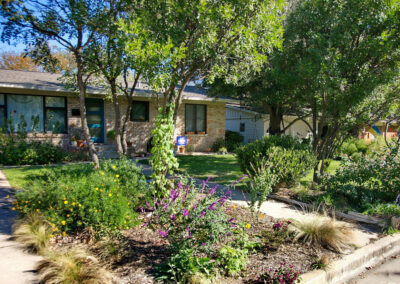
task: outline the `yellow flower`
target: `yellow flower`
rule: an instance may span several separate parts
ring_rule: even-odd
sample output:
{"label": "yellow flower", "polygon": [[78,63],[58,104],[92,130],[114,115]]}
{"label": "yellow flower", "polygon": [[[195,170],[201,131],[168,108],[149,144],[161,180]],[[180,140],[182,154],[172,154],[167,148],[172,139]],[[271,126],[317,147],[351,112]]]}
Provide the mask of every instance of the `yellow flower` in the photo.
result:
{"label": "yellow flower", "polygon": [[70,217],[70,214],[67,214],[66,217]]}
{"label": "yellow flower", "polygon": [[66,221],[64,220],[60,222],[62,223],[60,224],[65,225],[66,223]]}
{"label": "yellow flower", "polygon": [[41,204],[41,201],[38,201],[38,204]]}
{"label": "yellow flower", "polygon": [[79,202],[78,206],[81,207],[81,204]]}
{"label": "yellow flower", "polygon": [[115,177],[118,178],[119,178],[119,174],[116,174]]}
{"label": "yellow flower", "polygon": [[36,208],[36,212],[39,212],[41,210],[37,209]]}
{"label": "yellow flower", "polygon": [[233,204],[232,209],[235,209],[236,207],[236,205],[234,205]]}
{"label": "yellow flower", "polygon": [[29,201],[25,201],[26,205],[28,202]]}
{"label": "yellow flower", "polygon": [[102,171],[99,173],[102,175],[104,175],[104,172]]}
{"label": "yellow flower", "polygon": [[12,210],[15,211],[15,207],[12,207]]}
{"label": "yellow flower", "polygon": [[96,186],[95,190],[98,191],[99,190]]}
{"label": "yellow flower", "polygon": [[65,199],[64,204],[68,204],[68,201],[66,200]]}
{"label": "yellow flower", "polygon": [[66,232],[64,230],[62,233],[63,236],[66,236]]}
{"label": "yellow flower", "polygon": [[129,227],[125,227],[127,231],[129,228]]}
{"label": "yellow flower", "polygon": [[6,198],[9,198],[11,196],[7,195]]}
{"label": "yellow flower", "polygon": [[112,193],[109,193],[108,196],[111,197],[112,195]]}
{"label": "yellow flower", "polygon": [[262,219],[263,218],[263,214],[259,214],[259,218]]}
{"label": "yellow flower", "polygon": [[53,238],[53,234],[50,234],[50,238]]}
{"label": "yellow flower", "polygon": [[76,203],[74,202],[73,201],[72,206],[75,206]]}
{"label": "yellow flower", "polygon": [[245,226],[248,230],[251,226],[250,224],[246,224]]}
{"label": "yellow flower", "polygon": [[117,169],[116,168],[115,164],[114,166],[112,166],[113,169]]}

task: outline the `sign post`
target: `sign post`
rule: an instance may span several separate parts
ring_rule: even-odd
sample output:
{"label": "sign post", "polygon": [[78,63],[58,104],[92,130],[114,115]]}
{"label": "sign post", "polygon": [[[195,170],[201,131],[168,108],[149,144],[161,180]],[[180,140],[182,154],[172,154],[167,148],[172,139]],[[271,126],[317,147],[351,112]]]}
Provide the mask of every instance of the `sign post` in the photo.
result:
{"label": "sign post", "polygon": [[187,144],[187,136],[178,136],[176,142],[177,147],[179,148],[179,152],[182,153],[186,152],[185,151],[185,147]]}

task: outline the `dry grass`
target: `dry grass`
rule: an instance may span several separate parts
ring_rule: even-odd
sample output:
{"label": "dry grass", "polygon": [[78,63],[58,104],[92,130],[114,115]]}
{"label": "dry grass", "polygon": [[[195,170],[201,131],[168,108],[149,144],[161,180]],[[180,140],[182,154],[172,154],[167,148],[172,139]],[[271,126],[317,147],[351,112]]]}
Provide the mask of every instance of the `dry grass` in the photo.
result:
{"label": "dry grass", "polygon": [[107,263],[113,263],[121,261],[127,254],[126,249],[129,245],[127,241],[120,238],[105,237],[93,245],[91,249],[95,254],[97,256],[103,261]]}
{"label": "dry grass", "polygon": [[76,247],[59,252],[49,253],[47,257],[38,264],[37,269],[39,276],[39,283],[48,284],[76,284],[80,283],[85,284],[103,284],[112,283],[112,275],[102,267],[96,258],[92,256],[82,247]]}
{"label": "dry grass", "polygon": [[15,224],[13,228],[13,236],[16,241],[22,243],[25,248],[30,252],[41,254],[46,253],[47,249],[48,251],[49,242],[52,232],[51,226],[40,216],[36,214],[31,214],[22,219],[18,220]]}
{"label": "dry grass", "polygon": [[319,245],[333,250],[342,254],[345,250],[351,249],[354,242],[354,227],[350,224],[338,221],[334,218],[318,215],[312,215],[314,216],[307,217],[300,221],[293,221],[293,227],[296,233],[295,239],[313,245]]}

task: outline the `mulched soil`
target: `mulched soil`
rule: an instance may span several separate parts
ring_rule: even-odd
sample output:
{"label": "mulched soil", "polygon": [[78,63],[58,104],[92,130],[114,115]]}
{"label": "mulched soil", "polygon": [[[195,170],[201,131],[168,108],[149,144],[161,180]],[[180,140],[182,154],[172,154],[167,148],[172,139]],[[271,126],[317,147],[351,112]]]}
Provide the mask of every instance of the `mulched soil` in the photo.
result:
{"label": "mulched soil", "polygon": [[[161,237],[158,233],[144,226],[140,226],[123,232],[123,236],[124,250],[121,258],[105,258],[105,265],[111,268],[121,279],[120,283],[144,284],[151,283],[157,283],[152,275],[152,268],[158,264],[166,262],[170,255],[167,241]],[[312,270],[312,264],[322,257],[331,261],[341,256],[325,248],[309,246],[298,242],[287,242],[276,248],[261,247],[254,253],[249,256],[249,260],[245,270],[240,277],[233,278],[231,277],[219,278],[220,283],[256,283],[263,269],[268,268],[276,269],[283,263],[294,266],[293,269],[304,273]],[[259,240],[260,233],[266,230],[272,231],[272,225],[280,220],[278,220],[266,215],[253,217],[249,209],[232,204],[227,204],[226,210],[227,214],[236,219],[235,223],[251,224],[250,228],[246,229],[249,239],[253,241]],[[91,243],[92,237],[91,232],[84,232],[76,236],[69,236],[53,240],[55,246],[66,247],[79,243],[85,243],[92,247],[92,251],[96,251],[95,244]],[[217,249],[224,244],[220,244],[215,247]]]}
{"label": "mulched soil", "polygon": [[[136,228],[124,232],[124,238],[128,245],[125,249],[126,255],[119,261],[112,264],[113,269],[121,278],[124,283],[156,283],[151,273],[152,268],[156,265],[166,261],[170,255],[167,245],[167,241],[160,237],[158,233],[146,227],[140,226]],[[263,268],[278,268],[281,263],[293,265],[294,269],[303,273],[311,270],[311,265],[323,255],[333,260],[340,257],[332,251],[322,248],[316,247],[312,247],[299,243],[293,242],[286,242],[277,249],[260,248],[256,253],[250,255],[248,263],[245,270],[240,277],[234,278],[227,277],[220,279],[221,283],[255,283],[259,277]],[[228,204],[227,209],[227,213],[239,222],[246,224],[251,224],[250,228],[246,230],[251,240],[257,240],[261,232],[265,230],[272,231],[272,225],[278,221],[277,219],[264,215],[255,222],[249,209],[234,205]]]}

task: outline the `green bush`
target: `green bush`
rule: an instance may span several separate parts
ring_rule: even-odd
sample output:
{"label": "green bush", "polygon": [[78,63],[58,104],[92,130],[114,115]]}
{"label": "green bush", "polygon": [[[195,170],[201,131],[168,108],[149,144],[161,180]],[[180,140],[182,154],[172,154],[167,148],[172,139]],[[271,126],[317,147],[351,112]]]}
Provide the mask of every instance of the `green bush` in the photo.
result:
{"label": "green bush", "polygon": [[229,152],[233,152],[238,148],[243,145],[244,141],[244,136],[242,135],[238,132],[230,131],[229,130],[225,132],[225,145]]}
{"label": "green bush", "polygon": [[248,249],[235,248],[230,246],[225,245],[219,250],[218,254],[217,263],[227,275],[232,276],[238,276],[240,272],[244,269],[248,261]]}
{"label": "green bush", "polygon": [[218,152],[220,148],[225,147],[225,139],[223,138],[217,138],[214,142],[211,149],[212,152]]}
{"label": "green bush", "polygon": [[154,272],[157,280],[166,283],[204,283],[198,280],[213,278],[214,274],[214,263],[207,257],[200,257],[196,256],[194,250],[187,248],[180,251],[176,254],[169,258],[167,262],[159,265],[155,267]]}
{"label": "green bush", "polygon": [[322,188],[326,191],[330,201],[335,205],[339,204],[362,212],[378,204],[393,203],[400,192],[400,181],[398,177],[400,176],[400,159],[399,146],[387,147],[383,150],[370,155],[361,155],[358,159],[344,158],[342,166],[336,171],[335,175],[326,175],[321,180]]}
{"label": "green bush", "polygon": [[351,157],[356,157],[357,159],[362,155],[364,155],[370,152],[371,144],[367,142],[367,141],[363,139],[352,138],[343,143],[339,150],[340,153],[337,154],[343,154],[347,155]]}
{"label": "green bush", "polygon": [[245,146],[241,147],[236,150],[238,162],[242,171],[254,174],[254,169],[258,168],[262,160],[266,159],[270,169],[271,173],[277,176],[276,184],[284,182],[289,185],[291,185],[295,183],[316,164],[316,159],[309,144],[302,143],[299,139],[288,136],[265,136],[263,138],[250,143]]}
{"label": "green bush", "polygon": [[150,190],[139,168],[129,160],[113,161],[102,162],[99,170],[95,170],[91,164],[77,165],[72,167],[52,168],[45,169],[42,174],[34,178],[29,186],[16,194],[16,203],[15,208],[24,215],[33,212],[39,212],[52,224],[55,234],[66,234],[63,232],[73,232],[81,230],[87,227],[91,227],[97,231],[111,231],[119,229],[126,229],[136,225],[138,221],[135,211],[138,204],[148,197]]}

